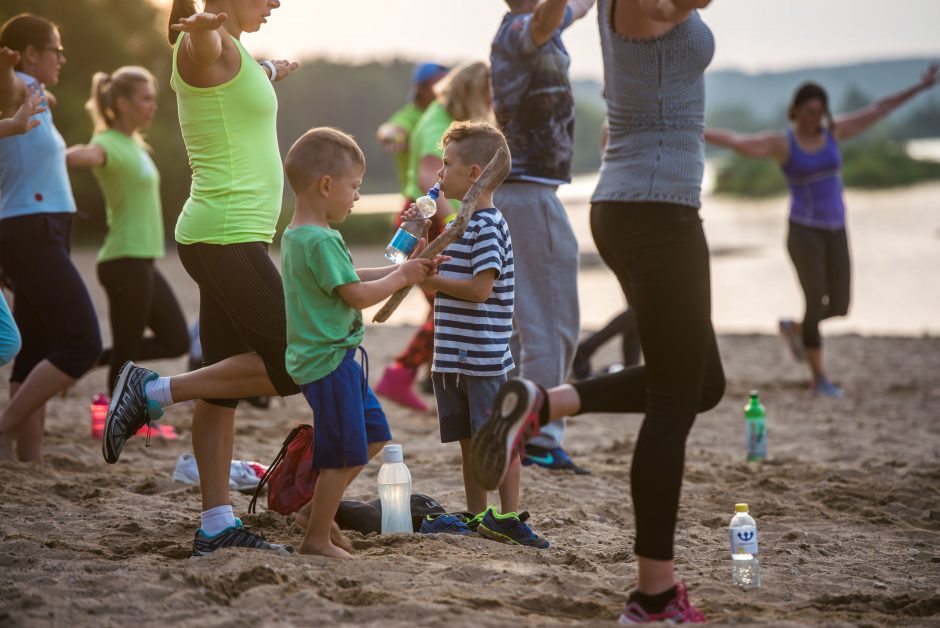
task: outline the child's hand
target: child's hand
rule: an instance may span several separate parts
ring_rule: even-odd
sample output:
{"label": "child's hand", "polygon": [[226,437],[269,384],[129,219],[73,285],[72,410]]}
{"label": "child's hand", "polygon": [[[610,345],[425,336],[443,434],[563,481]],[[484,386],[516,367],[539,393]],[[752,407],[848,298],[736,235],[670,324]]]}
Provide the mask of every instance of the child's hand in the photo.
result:
{"label": "child's hand", "polygon": [[429,218],[421,218],[419,215],[415,204],[411,203],[409,207],[403,211],[402,216],[403,221],[429,221]]}
{"label": "child's hand", "polygon": [[405,278],[409,285],[423,282],[433,270],[434,264],[430,259],[419,258],[408,260],[399,265],[398,270]]}
{"label": "child's hand", "polygon": [[437,255],[431,260],[433,265],[431,272],[430,271],[428,277],[434,276],[438,274],[440,265],[452,259],[452,257],[447,255]]}

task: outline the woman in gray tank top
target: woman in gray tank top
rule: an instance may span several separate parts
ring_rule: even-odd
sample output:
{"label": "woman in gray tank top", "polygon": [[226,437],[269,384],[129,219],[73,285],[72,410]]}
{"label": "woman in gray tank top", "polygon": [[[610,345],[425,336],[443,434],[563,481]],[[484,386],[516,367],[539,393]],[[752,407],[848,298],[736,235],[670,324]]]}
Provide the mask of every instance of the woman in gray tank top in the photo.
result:
{"label": "woman in gray tank top", "polygon": [[684,585],[675,579],[673,543],[683,471],[686,439],[697,414],[716,406],[723,394],[725,382],[711,319],[709,253],[698,211],[704,163],[704,72],[714,54],[714,38],[695,10],[709,4],[710,0],[598,0],[598,17],[605,64],[605,92],[611,131],[591,209],[592,231],[600,254],[616,274],[631,307],[635,309],[646,364],[547,391],[526,380],[512,380],[503,387],[495,403],[493,417],[475,439],[477,474],[496,477],[505,463],[485,454],[489,451],[515,451],[544,423],[561,416],[588,413],[645,413],[632,461],[631,488],[636,516],[636,553],[638,557],[638,584],[620,618],[620,623],[668,622],[697,624],[706,620],[688,601]]}

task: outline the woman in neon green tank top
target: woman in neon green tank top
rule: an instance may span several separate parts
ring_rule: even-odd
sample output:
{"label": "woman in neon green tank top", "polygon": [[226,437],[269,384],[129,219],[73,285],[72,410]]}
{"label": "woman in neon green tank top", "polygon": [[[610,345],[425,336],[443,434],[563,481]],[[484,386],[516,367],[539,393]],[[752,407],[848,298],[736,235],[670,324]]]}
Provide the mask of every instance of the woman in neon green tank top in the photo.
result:
{"label": "woman in neon green tank top", "polygon": [[176,225],[177,250],[185,268],[200,288],[200,333],[205,367],[176,377],[164,377],[129,362],[122,368],[111,399],[103,442],[105,461],[116,462],[127,439],[150,420],[158,418],[166,405],[196,399],[193,417],[193,447],[199,470],[202,495],[202,526],[195,535],[193,555],[203,555],[221,547],[236,546],[290,552],[289,546],[273,544],[246,528],[234,517],[228,485],[234,438],[234,416],[238,398],[266,395],[290,395],[299,391],[285,369],[286,325],[283,290],[279,274],[267,251],[280,212],[283,178],[276,133],[277,98],[271,84],[288,76],[298,65],[285,61],[255,62],[239,41],[242,33],[257,31],[281,0],[206,0],[204,12],[197,13],[193,0],[174,0],[169,22],[169,41],[174,45],[171,85],[177,96],[181,128],[193,172],[192,190]]}
{"label": "woman in neon green tank top", "polygon": [[[110,366],[106,390],[110,390],[116,382],[119,368],[128,360],[150,360],[174,358],[187,353],[189,343],[188,332],[182,310],[168,282],[155,266],[155,260],[164,256],[164,234],[158,172],[139,131],[151,123],[156,112],[156,81],[149,71],[141,67],[125,66],[110,74],[98,71],[92,79],[91,98],[86,106],[95,125],[95,133],[89,144],[71,146],[66,153],[69,168],[91,168],[105,197],[108,233],[98,254],[97,275],[108,296],[112,346],[103,352],[98,364]],[[153,335],[144,335],[148,326]]]}

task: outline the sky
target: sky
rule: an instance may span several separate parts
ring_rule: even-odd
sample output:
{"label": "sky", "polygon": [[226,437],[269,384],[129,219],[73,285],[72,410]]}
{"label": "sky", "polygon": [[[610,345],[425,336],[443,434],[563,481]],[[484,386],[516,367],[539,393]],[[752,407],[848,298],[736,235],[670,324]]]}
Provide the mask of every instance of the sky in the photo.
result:
{"label": "sky", "polygon": [[[940,58],[940,0],[716,0],[701,13],[716,35],[717,47],[711,69],[736,69],[755,72],[917,56]],[[326,56],[343,60],[362,61],[395,57],[451,63],[464,60],[488,58],[490,40],[506,9],[503,0],[284,0],[259,33],[246,34],[243,40],[253,55],[298,60],[313,56]],[[564,38],[572,58],[572,77],[601,79],[602,71],[596,16],[594,10],[584,19],[571,27]],[[169,0],[152,0],[160,5],[169,6]]]}

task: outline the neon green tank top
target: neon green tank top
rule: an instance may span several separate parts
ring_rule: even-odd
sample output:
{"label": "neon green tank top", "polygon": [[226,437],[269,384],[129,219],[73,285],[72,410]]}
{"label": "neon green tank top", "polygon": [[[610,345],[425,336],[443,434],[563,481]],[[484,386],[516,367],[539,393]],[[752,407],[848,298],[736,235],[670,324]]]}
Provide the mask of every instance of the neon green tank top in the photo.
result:
{"label": "neon green tank top", "polygon": [[176,94],[180,124],[192,171],[191,192],[178,219],[175,232],[176,241],[182,244],[206,243],[225,244],[272,241],[281,207],[283,188],[283,173],[276,132],[277,99],[273,88],[264,71],[248,53],[237,39],[232,38],[240,53],[242,65],[234,78],[218,86],[201,88],[188,85],[177,72],[178,49],[186,35],[179,37],[174,47],[171,86]]}

